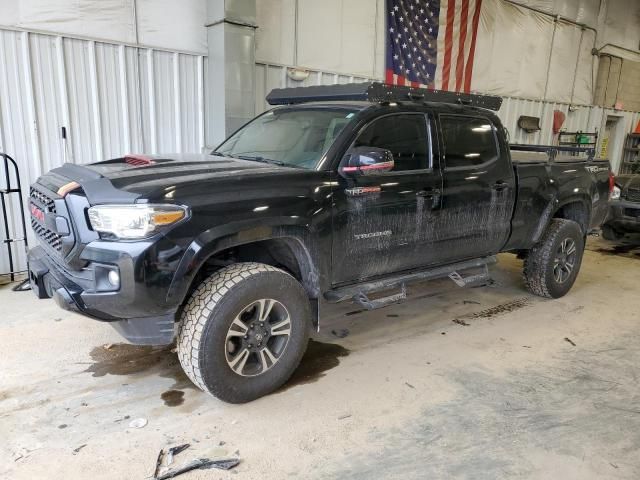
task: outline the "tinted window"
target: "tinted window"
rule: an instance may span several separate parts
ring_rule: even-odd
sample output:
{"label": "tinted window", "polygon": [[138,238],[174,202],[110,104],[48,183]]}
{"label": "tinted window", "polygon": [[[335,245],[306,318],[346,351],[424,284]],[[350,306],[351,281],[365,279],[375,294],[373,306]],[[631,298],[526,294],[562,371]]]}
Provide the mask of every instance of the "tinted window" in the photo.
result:
{"label": "tinted window", "polygon": [[425,115],[419,114],[409,114],[407,115],[392,115],[375,120],[360,134],[354,143],[354,147],[375,147],[390,150],[394,157],[395,164],[394,171],[427,169],[429,164],[428,149],[428,138]]}
{"label": "tinted window", "polygon": [[486,119],[461,116],[441,115],[440,120],[443,135],[446,167],[470,167],[484,163],[497,157],[497,149],[494,130],[494,126]]}

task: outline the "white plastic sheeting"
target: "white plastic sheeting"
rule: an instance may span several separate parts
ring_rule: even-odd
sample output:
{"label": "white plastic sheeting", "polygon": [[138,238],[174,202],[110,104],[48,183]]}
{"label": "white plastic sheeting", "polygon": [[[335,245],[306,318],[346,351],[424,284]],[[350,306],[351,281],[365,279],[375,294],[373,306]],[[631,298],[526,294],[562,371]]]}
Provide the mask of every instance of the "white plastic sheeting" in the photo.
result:
{"label": "white plastic sheeting", "polygon": [[562,21],[557,22],[551,17],[498,0],[484,0],[481,12],[472,86],[473,90],[512,96],[547,99],[569,103],[592,104],[594,68],[591,52],[596,33]]}
{"label": "white plastic sheeting", "polygon": [[0,26],[34,31],[51,32],[76,37],[80,36],[110,41],[207,54],[205,21],[206,15],[206,0],[50,0],[1,0],[0,5]]}
{"label": "white plastic sheeting", "polygon": [[384,75],[385,0],[257,0],[256,56],[258,62],[305,66],[322,70],[361,75]]}
{"label": "white plastic sheeting", "polygon": [[606,4],[606,14],[604,18],[604,25],[599,26],[598,47],[605,44],[610,44],[632,50],[637,53],[634,54],[624,50],[607,48],[603,51],[608,52],[636,61],[640,61],[640,30],[639,26],[640,22],[640,1],[636,0],[603,0]]}
{"label": "white plastic sheeting", "polygon": [[[200,152],[204,146],[203,56],[164,51],[18,31],[0,30],[0,151],[6,152],[18,161],[24,190],[41,174],[66,162],[87,163],[134,152]],[[19,231],[18,201],[10,198],[9,210],[14,233]],[[9,271],[5,251],[0,249],[0,274]],[[25,266],[21,248],[16,246],[20,269]],[[0,186],[5,185],[4,172],[0,172]],[[66,127],[67,141],[62,139],[62,127]],[[5,237],[5,232],[0,230],[0,241]]]}
{"label": "white plastic sheeting", "polygon": [[557,15],[575,22],[584,24],[596,29],[599,11],[602,0],[514,0],[516,3],[536,9],[552,15]]}

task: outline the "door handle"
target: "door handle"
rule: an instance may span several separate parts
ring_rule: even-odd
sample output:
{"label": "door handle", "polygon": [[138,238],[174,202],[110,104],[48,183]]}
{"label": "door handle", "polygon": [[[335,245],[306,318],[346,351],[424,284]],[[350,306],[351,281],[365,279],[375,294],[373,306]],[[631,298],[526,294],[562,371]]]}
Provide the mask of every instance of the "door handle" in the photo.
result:
{"label": "door handle", "polygon": [[509,184],[503,181],[499,181],[494,184],[493,184],[492,188],[497,191],[501,191],[506,189],[509,188]]}

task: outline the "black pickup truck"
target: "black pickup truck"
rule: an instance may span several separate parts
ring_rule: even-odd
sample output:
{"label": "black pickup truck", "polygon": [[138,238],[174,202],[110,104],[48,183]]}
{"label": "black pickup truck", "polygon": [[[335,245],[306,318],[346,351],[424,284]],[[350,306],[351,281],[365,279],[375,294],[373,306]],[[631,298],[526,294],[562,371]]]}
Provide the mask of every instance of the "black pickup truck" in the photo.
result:
{"label": "black pickup truck", "polygon": [[616,176],[615,183],[610,199],[610,204],[609,213],[605,222],[602,228],[603,237],[608,240],[613,241],[619,241],[628,233],[640,233],[640,174],[626,174]]}
{"label": "black pickup truck", "polygon": [[513,252],[524,258],[525,286],[534,294],[555,298],[569,292],[581,265],[586,233],[603,222],[612,185],[609,164],[552,147],[509,147],[501,120],[488,108],[499,109],[501,98],[428,91],[373,83],[274,90],[267,100],[277,107],[253,119],[209,154],[132,155],[82,166],[67,164],[44,175],[30,188],[31,224],[41,243],[29,252],[31,288],[41,298],[54,297],[60,306],[109,323],[134,344],[169,344],[176,339],[181,364],[192,381],[202,389],[228,402],[245,402],[271,392],[285,382],[300,363],[311,329],[323,326],[320,314],[327,302],[351,300],[370,309],[403,300],[408,282],[449,276],[460,285],[477,281],[498,252]]}

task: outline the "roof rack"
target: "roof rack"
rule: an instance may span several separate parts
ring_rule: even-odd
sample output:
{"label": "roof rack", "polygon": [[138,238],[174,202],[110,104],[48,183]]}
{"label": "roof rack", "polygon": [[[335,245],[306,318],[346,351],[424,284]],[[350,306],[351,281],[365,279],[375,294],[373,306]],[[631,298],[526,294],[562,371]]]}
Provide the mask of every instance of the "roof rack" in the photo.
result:
{"label": "roof rack", "polygon": [[411,101],[416,102],[436,102],[467,105],[499,111],[503,98],[496,96],[462,93],[394,85],[390,85],[379,82],[367,82],[365,83],[357,83],[273,89],[265,98],[270,105],[282,105],[295,104],[316,101],[366,101],[374,103],[397,102]]}

